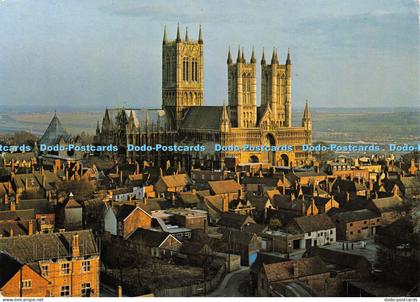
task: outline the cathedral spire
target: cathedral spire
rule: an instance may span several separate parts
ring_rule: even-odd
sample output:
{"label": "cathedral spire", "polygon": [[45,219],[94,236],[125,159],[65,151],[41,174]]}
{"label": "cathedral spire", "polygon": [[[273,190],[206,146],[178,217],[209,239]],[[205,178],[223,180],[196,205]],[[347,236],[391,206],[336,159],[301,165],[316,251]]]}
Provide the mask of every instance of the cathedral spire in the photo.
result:
{"label": "cathedral spire", "polygon": [[242,63],[246,63],[244,52],[244,48],[242,48],[241,61]]}
{"label": "cathedral spire", "polygon": [[241,55],[240,46],[238,46],[237,62],[237,63],[241,63]]}
{"label": "cathedral spire", "polygon": [[265,52],[263,47],[262,54],[261,65],[266,65]]}
{"label": "cathedral spire", "polygon": [[227,63],[228,65],[232,64],[232,60],[231,55],[230,48],[229,46],[228,54]]}
{"label": "cathedral spire", "polygon": [[312,130],[312,119],[310,111],[309,112],[308,100],[306,100],[304,112],[302,120],[302,127],[303,127],[307,130]]}
{"label": "cathedral spire", "polygon": [[177,35],[176,42],[179,43],[181,42],[181,38],[180,33],[179,23],[178,22],[177,31]]}
{"label": "cathedral spire", "polygon": [[291,65],[290,50],[290,48],[288,48],[288,52],[286,61],[286,65]]}
{"label": "cathedral spire", "polygon": [[276,60],[276,64],[279,64],[278,56],[277,49],[276,47],[275,60]]}
{"label": "cathedral spire", "polygon": [[202,30],[201,25],[200,23],[199,28],[199,33],[198,42],[199,44],[203,44]]}
{"label": "cathedral spire", "polygon": [[230,121],[228,113],[226,106],[226,103],[224,99],[222,113],[220,120],[220,128],[221,132],[228,132],[230,128]]}
{"label": "cathedral spire", "polygon": [[308,100],[306,100],[304,111],[304,113],[303,118],[306,119],[310,118],[309,106],[308,105]]}
{"label": "cathedral spire", "polygon": [[254,46],[252,49],[252,53],[250,61],[253,65],[254,63],[255,65],[256,61],[254,49]]}
{"label": "cathedral spire", "polygon": [[189,42],[188,27],[186,27],[185,40],[185,42]]}
{"label": "cathedral spire", "polygon": [[166,44],[167,42],[167,37],[166,24],[164,27],[163,42],[163,44]]}

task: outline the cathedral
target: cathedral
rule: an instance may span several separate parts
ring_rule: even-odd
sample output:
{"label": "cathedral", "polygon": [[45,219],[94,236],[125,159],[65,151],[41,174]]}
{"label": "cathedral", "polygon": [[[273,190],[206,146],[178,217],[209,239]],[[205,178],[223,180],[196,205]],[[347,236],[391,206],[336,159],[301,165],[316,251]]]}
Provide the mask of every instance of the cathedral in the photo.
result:
{"label": "cathedral", "polygon": [[[267,163],[277,166],[294,167],[305,164],[311,154],[302,150],[302,144],[312,144],[312,121],[307,102],[305,107],[300,127],[292,127],[292,66],[290,50],[284,64],[280,64],[277,51],[273,50],[271,60],[267,60],[263,51],[261,62],[261,103],[257,106],[257,85],[256,80],[257,60],[253,49],[248,61],[243,49],[238,49],[236,58],[228,51],[227,60],[228,102],[223,102],[223,106],[204,106],[204,43],[201,26],[197,40],[189,38],[188,28],[183,39],[178,25],[176,39],[169,40],[165,26],[162,44],[162,109],[106,108],[101,126],[98,121],[95,140],[99,144],[113,144],[119,146],[120,155],[133,160],[146,159],[157,163],[169,160],[191,166],[222,167],[226,163]],[[186,152],[182,154],[166,154],[162,152],[142,152],[129,150],[128,145],[194,145],[199,144],[207,147],[205,152]],[[268,150],[238,150],[230,149],[219,152],[214,151],[214,143],[226,146],[277,146]]]}

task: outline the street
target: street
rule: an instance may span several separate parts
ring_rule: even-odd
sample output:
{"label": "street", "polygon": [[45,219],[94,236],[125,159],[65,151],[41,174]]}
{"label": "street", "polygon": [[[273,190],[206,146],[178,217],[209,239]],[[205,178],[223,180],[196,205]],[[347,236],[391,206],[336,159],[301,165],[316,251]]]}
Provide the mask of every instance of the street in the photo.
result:
{"label": "street", "polygon": [[[244,267],[239,270],[228,274],[221,283],[218,288],[207,296],[214,297],[244,297],[243,289],[249,287],[249,267]],[[240,290],[242,286],[242,291]]]}

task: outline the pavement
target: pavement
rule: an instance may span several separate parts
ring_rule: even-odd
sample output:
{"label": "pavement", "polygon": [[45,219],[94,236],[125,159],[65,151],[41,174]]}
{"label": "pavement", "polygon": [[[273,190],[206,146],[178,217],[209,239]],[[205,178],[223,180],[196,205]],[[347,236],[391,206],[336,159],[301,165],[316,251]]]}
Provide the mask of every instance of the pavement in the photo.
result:
{"label": "pavement", "polygon": [[209,297],[242,297],[245,295],[239,291],[241,284],[245,282],[249,282],[249,267],[241,267],[239,270],[229,273],[226,275],[218,287],[214,291],[207,295]]}
{"label": "pavement", "polygon": [[[349,242],[348,245],[348,249],[343,249],[343,242],[336,242],[335,244],[322,246],[322,248],[343,252],[343,253],[347,253],[364,256],[369,261],[373,264],[377,263],[376,262],[377,250],[377,246],[373,239],[367,239],[369,240],[364,240],[364,244],[362,244],[362,241],[356,242]],[[353,243],[353,250],[351,247]]]}

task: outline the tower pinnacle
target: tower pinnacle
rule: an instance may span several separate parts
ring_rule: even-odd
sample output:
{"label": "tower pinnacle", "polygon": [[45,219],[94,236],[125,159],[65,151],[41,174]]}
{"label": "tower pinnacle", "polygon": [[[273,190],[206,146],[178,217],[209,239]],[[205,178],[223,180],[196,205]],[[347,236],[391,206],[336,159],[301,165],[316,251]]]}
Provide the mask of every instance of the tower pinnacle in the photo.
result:
{"label": "tower pinnacle", "polygon": [[227,64],[230,64],[228,65],[232,64],[232,58],[231,57],[230,46],[228,52]]}
{"label": "tower pinnacle", "polygon": [[177,35],[176,42],[179,43],[181,42],[181,38],[180,33],[179,23],[178,22],[177,31]]}
{"label": "tower pinnacle", "polygon": [[265,65],[266,64],[265,53],[264,49],[263,47],[262,54],[261,65]]}
{"label": "tower pinnacle", "polygon": [[163,42],[163,44],[166,44],[167,42],[167,37],[166,24],[164,27]]}
{"label": "tower pinnacle", "polygon": [[199,33],[198,42],[199,44],[203,44],[202,30],[201,25],[200,23],[199,29]]}
{"label": "tower pinnacle", "polygon": [[253,65],[254,63],[255,65],[256,61],[254,50],[254,46],[252,49],[252,53],[250,61]]}

